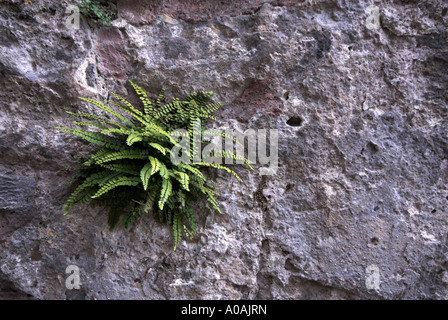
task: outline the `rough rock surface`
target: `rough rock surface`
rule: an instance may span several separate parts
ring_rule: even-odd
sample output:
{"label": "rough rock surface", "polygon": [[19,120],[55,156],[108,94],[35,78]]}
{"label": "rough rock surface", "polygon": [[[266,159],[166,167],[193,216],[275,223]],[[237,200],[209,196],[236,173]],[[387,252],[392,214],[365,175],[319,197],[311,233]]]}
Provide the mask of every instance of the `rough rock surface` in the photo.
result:
{"label": "rough rock surface", "polygon": [[[448,71],[447,2],[442,0],[406,1],[251,1],[192,1],[109,1],[109,10],[117,10],[118,16],[109,29],[84,20],[78,30],[65,27],[67,1],[34,1],[32,5],[18,0],[1,0],[0,10],[0,298],[38,299],[448,299],[448,113],[447,102]],[[276,175],[260,176],[257,165],[253,172],[241,170],[242,183],[221,174],[215,178],[221,185],[222,216],[202,214],[198,234],[173,253],[171,231],[145,215],[132,229],[108,232],[106,211],[83,206],[64,217],[61,208],[73,188],[64,184],[75,161],[72,156],[90,149],[85,143],[54,130],[56,126],[69,125],[72,119],[63,111],[89,109],[76,98],[83,95],[106,101],[109,89],[133,98],[127,79],[135,81],[154,94],[164,86],[168,95],[179,96],[197,89],[214,90],[216,100],[225,104],[219,118],[221,128],[257,129],[272,128],[279,130],[279,169]],[[81,289],[69,290],[65,285],[67,265],[80,267]],[[367,8],[374,3],[380,9],[380,29],[366,28]],[[377,288],[365,284],[371,277],[368,266],[377,266],[380,282]]]}

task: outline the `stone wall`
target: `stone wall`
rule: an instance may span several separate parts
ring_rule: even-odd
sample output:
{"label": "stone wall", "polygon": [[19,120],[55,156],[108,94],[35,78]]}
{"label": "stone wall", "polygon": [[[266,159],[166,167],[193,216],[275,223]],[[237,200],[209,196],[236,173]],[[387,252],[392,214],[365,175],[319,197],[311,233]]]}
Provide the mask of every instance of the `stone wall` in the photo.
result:
{"label": "stone wall", "polygon": [[[82,20],[79,29],[69,29],[65,24],[69,1],[35,0],[32,4],[17,0],[0,0],[0,298],[35,299],[448,299],[448,187],[448,114],[447,101],[448,71],[447,3],[441,0],[409,1],[286,0],[202,1],[140,1],[128,0],[106,1],[108,9],[118,13],[111,27],[103,27],[90,20]],[[63,217],[63,205],[74,186],[64,184],[76,162],[73,156],[90,150],[90,146],[55,129],[73,121],[64,111],[92,110],[76,98],[82,96],[106,101],[109,89],[136,101],[127,80],[135,81],[152,94],[165,87],[167,95],[180,96],[198,89],[215,91],[214,100],[225,104],[218,115],[219,128],[258,129],[279,129],[279,168],[276,174],[261,176],[257,164],[254,171],[238,170],[244,180],[240,182],[220,173],[213,177],[220,184],[222,215],[210,214],[199,208],[200,224],[196,238],[183,242],[175,253],[170,229],[145,216],[129,230],[107,231],[107,210],[79,207]],[[67,265],[80,267],[81,289],[69,291],[65,285]],[[380,8],[380,28],[366,27],[370,4]],[[372,265],[379,273],[379,288],[366,285]]]}

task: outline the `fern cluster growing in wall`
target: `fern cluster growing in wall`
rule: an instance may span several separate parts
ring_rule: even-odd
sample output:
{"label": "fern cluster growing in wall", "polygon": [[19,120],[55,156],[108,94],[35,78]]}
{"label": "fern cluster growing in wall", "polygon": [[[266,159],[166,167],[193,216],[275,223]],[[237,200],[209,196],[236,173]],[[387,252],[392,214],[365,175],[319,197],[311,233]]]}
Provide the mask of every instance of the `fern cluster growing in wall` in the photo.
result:
{"label": "fern cluster growing in wall", "polygon": [[103,11],[101,5],[95,0],[83,0],[83,1],[75,4],[79,7],[81,13],[85,18],[89,18],[97,22],[101,25],[106,26],[110,26],[112,18],[116,15],[108,11]]}
{"label": "fern cluster growing in wall", "polygon": [[[143,214],[151,212],[158,221],[172,225],[175,251],[184,235],[191,239],[197,230],[197,218],[193,208],[194,204],[202,198],[207,199],[209,208],[221,212],[213,185],[202,171],[200,167],[210,167],[226,171],[240,179],[236,172],[219,163],[194,161],[199,152],[195,139],[203,139],[205,118],[216,120],[212,114],[222,105],[211,101],[212,92],[201,91],[191,94],[182,100],[174,98],[168,103],[162,93],[153,101],[139,86],[131,82],[143,105],[142,111],[119,95],[112,93],[116,100],[107,102],[110,106],[88,98],[79,98],[105,111],[111,117],[105,117],[88,113],[68,113],[81,119],[74,122],[80,129],[58,127],[61,131],[78,136],[100,147],[93,154],[81,159],[79,168],[72,179],[80,183],[65,203],[64,214],[68,213],[73,206],[86,203],[109,207],[109,225],[112,230],[123,215],[123,225],[128,227]],[[189,161],[172,161],[173,147],[178,146],[182,137],[175,137],[174,132],[178,132],[182,128],[186,134],[194,137],[183,150]],[[234,153],[215,153],[213,157],[225,157],[238,158]],[[90,127],[94,130],[84,130]]]}

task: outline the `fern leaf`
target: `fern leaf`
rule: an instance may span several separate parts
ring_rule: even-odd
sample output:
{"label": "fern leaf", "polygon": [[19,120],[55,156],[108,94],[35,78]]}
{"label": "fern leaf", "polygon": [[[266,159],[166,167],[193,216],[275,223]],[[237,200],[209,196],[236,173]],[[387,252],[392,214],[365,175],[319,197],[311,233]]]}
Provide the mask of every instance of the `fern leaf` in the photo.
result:
{"label": "fern leaf", "polygon": [[228,172],[233,174],[237,179],[241,181],[241,179],[236,172],[227,167],[220,165],[221,164],[211,163],[202,162],[198,165],[208,166],[223,170],[227,171]]}
{"label": "fern leaf", "polygon": [[220,207],[218,203],[214,197],[210,196],[207,198],[207,202],[208,201],[212,204],[213,208],[219,212],[220,213],[222,213]]}
{"label": "fern leaf", "polygon": [[95,159],[95,163],[100,164],[107,162],[124,159],[145,159],[148,155],[147,151],[138,149],[134,149],[132,150],[124,150],[116,152],[106,153],[105,155],[98,157]]}
{"label": "fern leaf", "polygon": [[116,122],[104,117],[101,117],[97,115],[86,113],[75,113],[68,111],[65,112],[67,113],[74,116],[84,118],[96,120],[110,125],[115,126],[119,128],[124,128],[124,126]]}
{"label": "fern leaf", "polygon": [[149,143],[150,146],[158,150],[164,155],[166,154],[166,148],[164,148],[164,147],[157,143]]}
{"label": "fern leaf", "polygon": [[66,202],[64,206],[64,215],[67,215],[69,212],[71,207],[75,205],[77,202],[77,197],[82,191],[91,186],[91,184],[87,182],[84,182],[76,188],[74,192],[72,192],[72,193]]}
{"label": "fern leaf", "polygon": [[93,104],[98,107],[113,115],[117,118],[123,123],[133,125],[129,120],[110,108],[99,102],[92,99],[87,98],[79,97],[79,99],[87,102]]}
{"label": "fern leaf", "polygon": [[152,206],[156,197],[158,189],[158,185],[157,187],[150,188],[147,195],[147,199],[145,204],[142,209],[143,213],[147,213]]}
{"label": "fern leaf", "polygon": [[187,191],[189,191],[189,175],[183,172],[175,171],[173,171],[173,174],[171,174],[175,179],[179,181],[182,187]]}
{"label": "fern leaf", "polygon": [[225,158],[225,157],[243,161],[252,171],[253,169],[253,168],[250,164],[248,160],[248,159],[245,158],[236,154],[229,150],[223,151],[225,150],[222,150],[221,157]]}
{"label": "fern leaf", "polygon": [[158,203],[160,210],[163,210],[163,208],[167,200],[171,194],[172,192],[172,184],[170,180],[168,179],[163,179],[162,184],[162,189],[160,195],[159,203]]}
{"label": "fern leaf", "polygon": [[126,228],[129,228],[134,221],[142,214],[142,209],[140,208],[131,208],[131,213],[125,218],[123,222],[123,226]]}
{"label": "fern leaf", "polygon": [[166,88],[162,88],[161,92],[158,96],[158,97],[156,101],[156,106],[159,107],[161,106],[161,102],[165,97],[163,93],[164,93],[165,89]]}
{"label": "fern leaf", "polygon": [[166,104],[162,106],[156,111],[155,116],[156,119],[161,118],[167,115],[178,107],[178,102],[179,101],[175,100],[173,102]]}
{"label": "fern leaf", "polygon": [[129,102],[122,97],[117,94],[113,92],[110,92],[113,96],[122,102],[125,106],[115,103],[111,101],[109,103],[113,104],[119,107],[123,110],[129,113],[134,116],[141,118],[143,117],[143,113],[140,111],[134,108],[134,106]]}
{"label": "fern leaf", "polygon": [[126,128],[108,128],[106,129],[101,131],[102,134],[114,133],[115,134],[129,135],[135,132],[136,131]]}
{"label": "fern leaf", "polygon": [[159,173],[162,178],[167,179],[169,178],[169,171],[167,167],[166,167],[164,163],[159,161],[159,164],[160,168]]}
{"label": "fern leaf", "polygon": [[144,113],[149,116],[152,115],[153,109],[152,103],[145,92],[142,88],[131,81],[129,80],[135,91],[138,95],[143,104],[144,108]]}
{"label": "fern leaf", "polygon": [[79,121],[73,121],[74,124],[81,126],[87,126],[94,127],[102,129],[107,129],[109,128],[105,126],[98,123],[93,122]]}
{"label": "fern leaf", "polygon": [[55,127],[63,132],[72,134],[80,137],[94,144],[117,150],[121,150],[122,146],[120,141],[112,138],[101,133],[97,132],[84,131],[79,129],[74,129],[59,127]]}
{"label": "fern leaf", "polygon": [[210,114],[216,112],[219,108],[223,106],[223,104],[221,103],[210,103],[202,108],[203,110],[202,112],[205,114]]}
{"label": "fern leaf", "polygon": [[193,237],[196,232],[197,225],[196,224],[196,217],[192,209],[190,208],[184,210],[186,214],[187,220],[190,225],[190,230],[185,224],[184,226],[184,230],[186,235],[191,239],[193,239]]}
{"label": "fern leaf", "polygon": [[202,172],[198,169],[187,164],[178,164],[178,166],[187,170],[191,172],[198,178],[201,180],[205,180],[206,179]]}
{"label": "fern leaf", "polygon": [[142,168],[140,172],[140,177],[145,191],[146,190],[147,190],[149,180],[152,174],[153,170],[153,161],[150,161]]}
{"label": "fern leaf", "polygon": [[115,150],[106,148],[101,148],[99,151],[94,154],[90,156],[90,159],[94,162],[96,162],[96,160],[106,155],[111,153],[116,152]]}
{"label": "fern leaf", "polygon": [[127,142],[128,146],[131,146],[133,143],[138,142],[143,140],[143,138],[141,134],[139,133],[133,133],[129,135],[126,142]]}
{"label": "fern leaf", "polygon": [[203,134],[206,136],[222,136],[223,138],[230,139],[234,142],[244,147],[244,143],[243,145],[235,136],[228,135],[227,133],[215,130],[205,130]]}
{"label": "fern leaf", "polygon": [[112,163],[110,164],[99,164],[103,167],[117,172],[126,173],[134,175],[136,175],[138,174],[138,170],[136,166],[135,165],[127,164]]}
{"label": "fern leaf", "polygon": [[160,170],[161,162],[156,158],[150,156],[148,157],[152,166],[151,175],[152,175],[159,171]]}
{"label": "fern leaf", "polygon": [[64,206],[64,215],[68,214],[71,207],[77,204],[84,203],[83,198],[85,195],[80,198],[78,197],[81,193],[98,184],[101,184],[103,180],[111,174],[110,171],[104,170],[91,175],[80,185],[73,191],[69,198]]}
{"label": "fern leaf", "polygon": [[121,176],[119,177],[114,179],[108,182],[97,191],[97,193],[91,198],[97,198],[108,192],[113,189],[119,186],[137,186],[141,179],[137,177],[133,177]]}
{"label": "fern leaf", "polygon": [[183,209],[186,205],[186,198],[185,194],[181,191],[178,191],[178,195],[179,201],[181,205],[181,206]]}

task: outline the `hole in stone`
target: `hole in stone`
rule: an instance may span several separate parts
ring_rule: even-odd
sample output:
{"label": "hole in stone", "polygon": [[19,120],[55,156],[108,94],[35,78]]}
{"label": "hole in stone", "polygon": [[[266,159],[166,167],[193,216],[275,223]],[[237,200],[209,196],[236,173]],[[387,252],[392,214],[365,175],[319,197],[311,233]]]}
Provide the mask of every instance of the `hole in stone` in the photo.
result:
{"label": "hole in stone", "polygon": [[436,209],[434,209],[430,212],[432,213],[436,213]]}
{"label": "hole in stone", "polygon": [[442,11],[442,16],[445,16],[447,14],[448,8],[444,8]]}
{"label": "hole in stone", "polygon": [[371,243],[374,245],[378,245],[379,241],[380,240],[376,237],[374,237],[371,239]]}
{"label": "hole in stone", "polygon": [[374,209],[374,211],[378,211],[379,210],[379,206],[375,206]]}
{"label": "hole in stone", "polygon": [[284,95],[284,99],[287,100],[289,99],[289,91],[287,91]]}
{"label": "hole in stone", "polygon": [[367,148],[370,152],[375,153],[379,151],[379,147],[374,143],[369,141],[366,147],[367,147]]}
{"label": "hole in stone", "polygon": [[286,121],[286,125],[287,124],[290,126],[297,127],[301,126],[301,125],[303,121],[300,117],[296,116],[294,116],[292,117]]}

